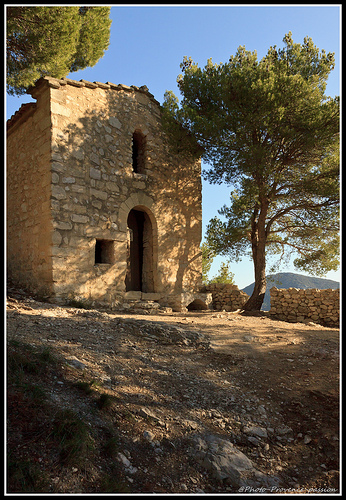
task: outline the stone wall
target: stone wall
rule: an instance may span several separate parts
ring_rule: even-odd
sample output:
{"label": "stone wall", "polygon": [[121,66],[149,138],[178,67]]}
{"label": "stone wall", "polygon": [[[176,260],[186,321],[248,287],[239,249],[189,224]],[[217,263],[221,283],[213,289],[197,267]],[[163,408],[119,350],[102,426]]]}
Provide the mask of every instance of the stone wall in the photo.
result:
{"label": "stone wall", "polygon": [[[35,292],[45,291],[54,298],[84,300],[116,303],[132,291],[154,294],[164,304],[168,297],[199,290],[201,285],[201,257],[200,244],[202,229],[201,184],[201,161],[191,162],[171,153],[161,126],[161,107],[146,87],[119,85],[45,77],[39,80],[30,93],[36,100],[26,114],[23,106],[8,123],[7,168],[8,263],[9,277]],[[131,273],[141,275],[136,286],[128,277],[131,257],[134,263],[136,258],[131,246],[136,238],[141,241],[142,265]],[[130,211],[133,216],[133,226],[128,228],[128,218]]]}
{"label": "stone wall", "polygon": [[298,289],[294,288],[284,289],[278,289],[274,287],[270,289],[271,299],[271,307],[270,312],[271,316],[281,320],[293,322],[300,322],[311,321],[328,326],[339,327],[340,298],[340,289],[326,289],[322,290],[316,289]]}
{"label": "stone wall", "polygon": [[51,295],[53,286],[52,276],[51,243],[52,222],[50,210],[51,196],[51,174],[48,166],[50,162],[51,151],[50,138],[50,121],[49,100],[46,95],[41,101],[39,110],[34,102],[22,106],[20,112],[16,112],[16,121],[8,131],[7,148],[7,173],[6,177],[7,223],[7,271],[10,278],[15,282],[42,295]]}
{"label": "stone wall", "polygon": [[229,312],[234,311],[241,308],[247,301],[249,297],[246,293],[240,290],[237,285],[227,284],[214,283],[208,285],[203,288],[203,290],[212,294],[212,306],[214,310],[224,310]]}

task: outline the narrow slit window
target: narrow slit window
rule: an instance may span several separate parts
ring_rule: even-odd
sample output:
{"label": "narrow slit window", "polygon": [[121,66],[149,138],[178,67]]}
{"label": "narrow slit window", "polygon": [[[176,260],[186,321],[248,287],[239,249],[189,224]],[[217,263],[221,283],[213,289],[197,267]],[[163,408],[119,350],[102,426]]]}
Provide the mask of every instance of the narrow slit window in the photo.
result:
{"label": "narrow slit window", "polygon": [[114,240],[96,239],[95,248],[95,264],[114,264]]}
{"label": "narrow slit window", "polygon": [[145,165],[146,143],[145,137],[140,130],[136,130],[133,134],[132,141],[132,161],[133,171],[136,173],[143,174],[145,169]]}

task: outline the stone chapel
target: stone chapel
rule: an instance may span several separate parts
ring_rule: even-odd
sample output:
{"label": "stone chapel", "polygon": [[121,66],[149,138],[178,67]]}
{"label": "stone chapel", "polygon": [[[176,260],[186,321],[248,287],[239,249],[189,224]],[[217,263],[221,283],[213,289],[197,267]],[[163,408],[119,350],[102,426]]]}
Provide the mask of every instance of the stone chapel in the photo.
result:
{"label": "stone chapel", "polygon": [[141,87],[43,77],[28,91],[36,101],[22,106],[7,122],[7,273],[10,280],[37,295],[57,303],[67,303],[73,299],[93,304],[105,304],[111,307],[130,301],[153,301],[177,311],[208,307],[208,295],[200,293],[202,260],[200,248],[202,225],[201,165],[171,153],[161,125],[161,106],[145,86]]}

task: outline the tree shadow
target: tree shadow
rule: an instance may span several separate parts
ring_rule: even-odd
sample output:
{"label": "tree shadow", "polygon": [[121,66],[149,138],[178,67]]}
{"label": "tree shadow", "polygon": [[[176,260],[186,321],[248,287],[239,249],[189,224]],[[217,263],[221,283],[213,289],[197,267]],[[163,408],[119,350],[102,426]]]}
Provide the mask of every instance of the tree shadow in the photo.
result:
{"label": "tree shadow", "polygon": [[[124,291],[126,268],[127,237],[126,230],[128,212],[134,208],[145,211],[150,217],[154,217],[157,229],[153,243],[155,284],[155,291],[166,295],[199,290],[201,283],[201,253],[199,247],[202,233],[200,162],[191,162],[171,154],[167,141],[161,127],[161,111],[159,105],[146,90],[109,84],[107,89],[95,88],[86,90],[78,88],[83,82],[68,83],[68,95],[61,90],[56,99],[62,99],[53,118],[54,125],[52,174],[54,186],[52,202],[55,246],[53,279],[57,284],[56,289],[75,291],[76,295],[110,296],[113,301]],[[115,241],[115,262],[113,266],[94,269],[93,257],[95,237]],[[145,162],[141,160],[141,173],[133,171],[133,137],[140,132],[145,149]],[[53,101],[53,112],[57,107]]]}
{"label": "tree shadow", "polygon": [[[281,469],[278,473],[282,487],[290,488],[294,477],[300,485],[318,484],[325,470],[338,469],[338,425],[339,411],[337,382],[332,380],[328,392],[310,384],[311,378],[307,371],[309,360],[316,360],[315,375],[324,363],[324,372],[336,362],[331,352],[308,351],[304,343],[292,345],[289,355],[302,361],[279,376],[275,364],[288,353],[272,346],[262,352],[259,365],[254,363],[250,352],[259,348],[252,342],[248,356],[233,352],[227,355],[212,352],[202,345],[171,342],[169,330],[175,328],[177,323],[166,321],[164,325],[146,316],[142,320],[91,310],[64,308],[64,313],[57,318],[50,314],[51,304],[39,304],[35,309],[35,320],[30,322],[30,335],[37,337],[37,344],[50,346],[60,359],[74,355],[88,366],[84,371],[72,370],[63,380],[63,391],[77,391],[71,384],[71,373],[84,379],[111,380],[111,386],[102,386],[102,390],[114,396],[116,403],[113,409],[114,422],[120,419],[131,439],[124,439],[134,458],[137,450],[141,452],[133,461],[134,466],[143,466],[141,453],[147,453],[146,467],[156,455],[155,447],[143,438],[143,430],[151,428],[165,453],[165,463],[173,456],[191,470],[193,466],[203,472],[193,459],[185,456],[186,449],[191,445],[191,438],[197,434],[214,434],[232,442],[253,460],[259,470],[271,460],[281,459]],[[245,423],[268,427],[273,424],[277,426],[259,446],[250,444],[242,429]],[[27,314],[16,314],[16,323],[8,332],[8,337],[20,338],[21,329],[27,332],[28,320],[34,313],[29,309]],[[141,490],[153,488],[142,474],[136,487]],[[261,419],[256,411],[261,402],[266,406],[269,418]],[[139,412],[143,407],[151,410],[158,420],[142,417]],[[292,429],[292,434],[279,434],[276,429],[284,424]],[[227,487],[210,477],[212,488]],[[288,380],[295,380],[294,395],[287,385]],[[95,411],[93,403],[89,400],[89,413]],[[306,434],[312,439],[307,444],[302,441]],[[180,470],[175,472],[183,483],[183,474]],[[265,452],[263,446],[267,442],[270,448]],[[250,377],[241,373],[250,370]],[[264,387],[258,380],[267,380]],[[255,375],[261,370],[261,379]],[[162,463],[162,476],[165,468]],[[166,491],[172,491],[172,485]]]}

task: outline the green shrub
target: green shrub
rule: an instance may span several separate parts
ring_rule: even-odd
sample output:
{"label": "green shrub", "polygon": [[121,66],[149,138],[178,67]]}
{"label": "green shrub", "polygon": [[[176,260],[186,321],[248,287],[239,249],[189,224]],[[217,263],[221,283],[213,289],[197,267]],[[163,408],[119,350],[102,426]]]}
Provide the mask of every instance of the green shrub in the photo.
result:
{"label": "green shrub", "polygon": [[114,399],[113,397],[109,395],[104,393],[103,395],[102,393],[97,401],[97,405],[99,409],[109,409],[113,405]]}
{"label": "green shrub", "polygon": [[58,412],[55,417],[53,424],[53,436],[59,440],[60,456],[63,463],[68,465],[84,463],[88,457],[90,453],[94,448],[93,440],[89,432],[88,425],[80,419],[74,411],[67,409],[65,409]]}
{"label": "green shrub", "polygon": [[10,456],[8,460],[7,482],[8,493],[29,493],[34,492],[36,493],[48,491],[49,483],[47,476],[40,468],[40,467],[29,460],[18,460],[14,459]]}

